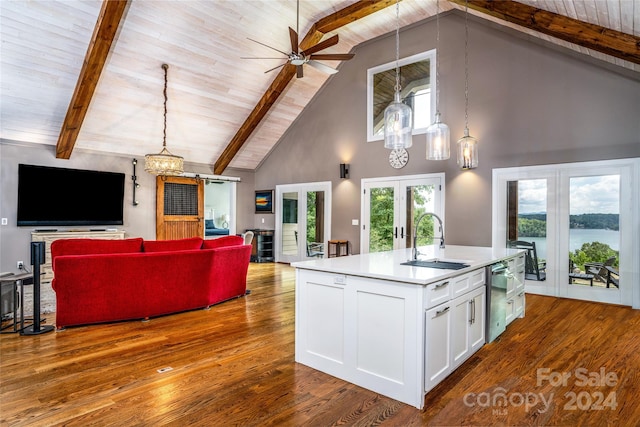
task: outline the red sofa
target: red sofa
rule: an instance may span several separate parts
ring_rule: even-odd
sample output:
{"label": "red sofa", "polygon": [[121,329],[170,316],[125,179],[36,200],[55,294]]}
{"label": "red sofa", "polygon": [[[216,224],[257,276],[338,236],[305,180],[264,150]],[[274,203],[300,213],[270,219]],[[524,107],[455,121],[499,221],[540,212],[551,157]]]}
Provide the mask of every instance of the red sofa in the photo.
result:
{"label": "red sofa", "polygon": [[51,246],[52,263],[54,274],[52,286],[56,294],[56,323],[58,330],[67,326],[135,319],[140,319],[205,307],[246,294],[246,278],[252,245],[244,245],[243,238],[238,236],[226,236],[213,240],[204,240],[198,237],[186,239],[162,241],[145,241],[141,238],[118,240],[80,239],[63,239],[54,241]]}

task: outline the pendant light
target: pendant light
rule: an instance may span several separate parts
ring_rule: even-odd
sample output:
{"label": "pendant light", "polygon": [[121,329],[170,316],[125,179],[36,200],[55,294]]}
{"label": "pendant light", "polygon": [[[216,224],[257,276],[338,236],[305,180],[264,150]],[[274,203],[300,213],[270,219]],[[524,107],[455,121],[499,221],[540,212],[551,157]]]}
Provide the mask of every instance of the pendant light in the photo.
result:
{"label": "pendant light", "polygon": [[164,70],[164,117],[163,144],[163,148],[161,152],[157,154],[151,154],[145,155],[145,171],[155,175],[166,176],[175,176],[183,174],[183,157],[174,155],[167,150],[166,145],[167,111],[167,75],[168,65],[163,63],[162,67]]}
{"label": "pendant light", "polygon": [[399,65],[399,28],[400,24],[399,15],[399,0],[396,0],[396,69],[394,101],[387,106],[384,112],[384,147],[388,149],[397,149],[408,148],[412,146],[412,138],[413,120],[411,107],[401,102],[400,90],[401,92]]}
{"label": "pendant light", "polygon": [[427,142],[426,147],[426,160],[445,160],[450,158],[450,133],[449,128],[446,124],[441,122],[441,116],[439,110],[439,94],[440,90],[439,73],[439,0],[435,2],[437,6],[436,15],[436,32],[437,34],[436,43],[436,107],[435,122],[430,125],[426,131]]}
{"label": "pendant light", "polygon": [[457,145],[457,163],[460,168],[465,169],[472,169],[478,167],[478,156],[477,139],[469,135],[468,122],[468,37],[468,0],[465,3],[465,127],[463,137],[458,140]]}

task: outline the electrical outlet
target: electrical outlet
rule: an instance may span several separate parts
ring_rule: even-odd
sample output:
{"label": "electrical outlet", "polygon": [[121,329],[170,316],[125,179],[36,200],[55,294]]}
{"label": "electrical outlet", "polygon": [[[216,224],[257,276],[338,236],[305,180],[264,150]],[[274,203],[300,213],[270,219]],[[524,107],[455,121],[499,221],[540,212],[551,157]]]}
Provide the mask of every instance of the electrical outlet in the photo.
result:
{"label": "electrical outlet", "polygon": [[19,270],[23,270],[24,266],[24,262],[22,261],[17,261],[17,269]]}

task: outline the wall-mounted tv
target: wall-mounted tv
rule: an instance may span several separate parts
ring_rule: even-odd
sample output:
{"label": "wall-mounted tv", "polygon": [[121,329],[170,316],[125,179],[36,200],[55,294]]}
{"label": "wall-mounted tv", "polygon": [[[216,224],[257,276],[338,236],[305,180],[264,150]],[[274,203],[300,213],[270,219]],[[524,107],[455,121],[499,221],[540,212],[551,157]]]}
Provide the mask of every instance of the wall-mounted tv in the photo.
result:
{"label": "wall-mounted tv", "polygon": [[109,172],[60,168],[33,165],[19,164],[18,171],[18,191],[17,226],[60,226],[89,225],[123,225],[124,186],[125,174]]}

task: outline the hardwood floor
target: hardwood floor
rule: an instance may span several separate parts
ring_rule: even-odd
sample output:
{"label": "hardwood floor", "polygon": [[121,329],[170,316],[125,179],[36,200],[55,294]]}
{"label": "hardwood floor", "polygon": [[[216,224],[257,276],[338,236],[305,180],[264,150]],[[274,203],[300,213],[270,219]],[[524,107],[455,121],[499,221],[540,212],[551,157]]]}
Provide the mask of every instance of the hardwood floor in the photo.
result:
{"label": "hardwood floor", "polygon": [[[516,320],[497,341],[485,346],[427,396],[424,412],[337,379],[294,362],[294,270],[288,266],[275,264],[251,264],[249,275],[250,295],[211,308],[141,321],[77,327],[38,336],[1,335],[0,340],[0,425],[5,426],[156,426],[160,425],[231,426],[431,425],[576,426],[637,426],[640,419],[640,311],[623,307],[528,295],[526,318]],[[156,371],[167,366],[173,369],[162,374]]]}

